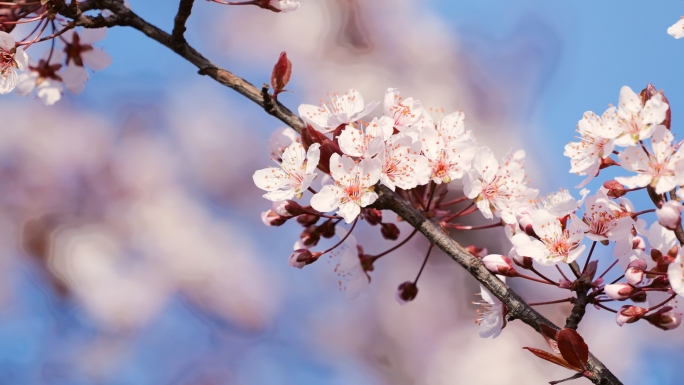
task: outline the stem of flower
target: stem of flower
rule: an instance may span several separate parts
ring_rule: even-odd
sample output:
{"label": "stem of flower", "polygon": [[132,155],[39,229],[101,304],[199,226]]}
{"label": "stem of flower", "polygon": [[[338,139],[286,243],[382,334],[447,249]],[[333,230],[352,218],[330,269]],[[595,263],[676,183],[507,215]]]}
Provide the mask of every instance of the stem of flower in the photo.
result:
{"label": "stem of flower", "polygon": [[559,285],[553,282],[549,282],[548,280],[540,279],[522,274],[521,273],[517,273],[516,277],[518,277],[541,283],[552,285],[557,285],[555,286]]}
{"label": "stem of flower", "polygon": [[570,297],[568,298],[552,301],[542,302],[532,303],[528,303],[528,305],[533,306],[544,305],[551,304],[555,304],[567,302],[571,302],[575,300],[575,298],[574,297]]}
{"label": "stem of flower", "polygon": [[636,218],[637,216],[648,213],[655,212],[656,209],[655,208],[653,209],[649,209],[638,212],[634,214],[632,214],[632,217]]}
{"label": "stem of flower", "polygon": [[418,231],[417,229],[413,229],[415,230],[405,239],[400,243],[391,248],[390,249],[375,256],[369,256],[369,259],[374,262],[376,260],[385,255],[390,253],[399,248],[408,242]]}
{"label": "stem of flower", "polygon": [[645,274],[658,275],[668,275],[668,273],[666,272],[647,271],[644,271]]}
{"label": "stem of flower", "polygon": [[443,227],[459,230],[478,230],[499,227],[503,226],[503,222],[498,222],[496,223],[487,225],[477,226],[465,226],[457,224],[445,223],[443,223]]}
{"label": "stem of flower", "polygon": [[429,257],[434,244],[431,243],[429,247],[423,262],[415,280],[413,281],[414,286],[417,284],[418,280],[419,279],[426,264]]}
{"label": "stem of flower", "polygon": [[474,201],[467,206],[458,212],[444,219],[443,222],[448,222],[459,216],[463,215],[467,215],[463,213],[467,212],[466,211],[475,205]]}
{"label": "stem of flower", "polygon": [[440,207],[447,207],[464,201],[468,199],[467,196],[462,196],[464,197],[457,198],[451,201],[444,203],[441,204]]}
{"label": "stem of flower", "polygon": [[552,280],[548,278],[537,270],[532,266],[531,268],[530,266],[530,270],[538,276],[544,279],[550,283],[555,284],[553,285],[559,286],[559,284]]}
{"label": "stem of flower", "polygon": [[617,313],[618,311],[607,307],[598,302],[594,302],[595,305],[599,307],[614,313]]}
{"label": "stem of flower", "polygon": [[358,217],[357,217],[352,224],[352,225],[346,235],[336,244],[330,248],[321,253],[321,255],[325,254],[333,250],[344,242],[351,234],[355,226],[358,221]]}
{"label": "stem of flower", "polygon": [[584,273],[587,269],[589,262],[590,261],[595,247],[597,243],[597,241],[594,241],[589,252],[588,256],[586,260],[583,268],[582,273]]}
{"label": "stem of flower", "polygon": [[[616,259],[599,277],[599,278],[603,278],[617,263],[620,260]],[[625,276],[623,274],[623,276],[618,279],[618,280]],[[617,281],[613,282],[614,283]]]}
{"label": "stem of flower", "polygon": [[559,266],[560,265],[555,265],[555,266],[561,275],[566,281],[570,281],[567,277],[562,271]]}
{"label": "stem of flower", "polygon": [[649,312],[658,308],[664,305],[670,301],[675,298],[676,294],[673,294],[664,301],[648,309],[647,312]]}

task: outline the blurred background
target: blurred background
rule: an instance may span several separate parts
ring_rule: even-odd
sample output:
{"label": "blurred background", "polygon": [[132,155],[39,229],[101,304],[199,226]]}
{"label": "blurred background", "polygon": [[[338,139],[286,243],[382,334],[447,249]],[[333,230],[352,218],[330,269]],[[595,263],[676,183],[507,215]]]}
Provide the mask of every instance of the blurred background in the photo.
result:
{"label": "blurred background", "polygon": [[[567,377],[572,373],[523,353],[521,346],[545,348],[543,339],[518,321],[508,325],[497,339],[479,339],[475,322],[478,284],[444,254],[434,254],[420,280],[418,298],[402,307],[393,299],[396,286],[415,277],[428,244],[419,235],[401,250],[378,260],[368,291],[352,301],[339,291],[333,265],[322,260],[299,271],[288,266],[288,258],[302,228],[293,222],[276,229],[262,225],[259,214],[271,207],[252,182],[253,171],[270,165],[267,137],[282,125],[243,97],[196,72],[195,67],[135,30],[117,27],[100,44],[113,58],[112,66],[92,75],[82,95],[67,95],[53,107],[45,107],[39,99],[2,96],[0,140],[0,384],[313,385],[364,384],[539,384]],[[679,139],[678,111],[684,110],[684,44],[665,33],[684,13],[684,1],[574,1],[302,0],[298,12],[278,15],[255,7],[230,7],[197,0],[188,23],[187,40],[212,61],[258,85],[267,81],[280,52],[285,50],[293,64],[293,80],[279,99],[294,111],[300,103],[316,104],[327,93],[357,88],[367,101],[381,101],[387,87],[396,87],[437,111],[463,110],[478,141],[502,156],[510,149],[525,149],[530,183],[544,194],[563,188],[571,188],[584,178],[571,174],[562,147],[574,139],[576,123],[585,111],[603,112],[626,84],[638,92],[649,82],[665,90],[673,111],[673,131]],[[663,332],[644,322],[618,327],[612,314],[590,308],[580,330],[591,350],[626,383],[681,384],[677,367],[684,357],[682,330]],[[133,11],[169,32],[178,2],[167,0],[130,0]],[[504,254],[511,247],[498,229],[457,236],[460,241]],[[380,239],[378,228],[362,227],[357,238],[367,253],[379,253],[393,244]],[[528,301],[553,300],[567,295],[515,282],[511,283]],[[570,306],[541,307],[541,312],[561,324]],[[602,267],[611,263],[611,250],[599,253]],[[48,46],[37,45],[28,52],[38,58]],[[402,223],[402,240],[410,230]]]}

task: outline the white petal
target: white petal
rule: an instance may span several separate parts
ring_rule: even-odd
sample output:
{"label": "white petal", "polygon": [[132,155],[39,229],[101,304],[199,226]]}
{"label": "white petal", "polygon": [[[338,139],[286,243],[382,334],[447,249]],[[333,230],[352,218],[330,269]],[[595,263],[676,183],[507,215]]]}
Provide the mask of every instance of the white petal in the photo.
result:
{"label": "white petal", "polygon": [[340,202],[339,198],[342,193],[339,187],[332,185],[325,185],[319,192],[312,197],[310,203],[313,208],[318,211],[323,212],[329,212],[339,207]]}
{"label": "white petal", "polygon": [[676,39],[680,39],[680,38],[684,37],[684,19],[681,19],[667,29],[667,33]]}
{"label": "white petal", "polygon": [[106,68],[112,64],[112,59],[104,50],[97,48],[93,48],[92,50],[86,51],[81,54],[81,56],[85,64],[90,68],[95,71],[100,71]]}

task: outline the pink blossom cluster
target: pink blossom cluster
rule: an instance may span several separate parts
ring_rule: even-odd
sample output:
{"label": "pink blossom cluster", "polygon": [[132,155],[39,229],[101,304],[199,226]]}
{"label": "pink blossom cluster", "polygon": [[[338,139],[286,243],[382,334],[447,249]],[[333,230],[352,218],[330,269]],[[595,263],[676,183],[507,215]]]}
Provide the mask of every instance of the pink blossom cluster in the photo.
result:
{"label": "pink blossom cluster", "polygon": [[[400,232],[394,223],[383,223],[381,211],[371,207],[378,198],[378,185],[387,186],[446,230],[476,230],[502,226],[512,245],[507,254],[488,254],[487,250],[473,245],[467,249],[481,259],[487,269],[501,277],[523,278],[564,290],[587,292],[588,304],[616,313],[618,325],[643,319],[664,330],[678,327],[682,319],[674,301],[675,294],[684,295],[684,264],[676,232],[681,230],[682,194],[676,189],[684,184],[684,164],[681,160],[681,147],[670,132],[671,114],[666,96],[650,85],[639,94],[623,86],[618,103],[599,116],[588,111],[578,124],[579,142],[569,143],[564,149],[571,162],[571,172],[587,176],[581,187],[609,166],[621,166],[628,174],[607,182],[593,196],[584,188],[576,198],[566,189],[537,198],[538,191],[529,187],[524,168],[524,151],[512,151],[499,161],[488,147],[478,145],[472,132],[465,129],[465,114],[461,111],[435,117],[413,98],[401,98],[397,89],[386,89],[381,116],[371,115],[379,103],[366,103],[358,90],[332,95],[318,105],[302,104],[298,112],[308,126],[300,137],[292,129],[279,130],[271,139],[271,157],[278,165],[255,172],[254,184],[267,192],[264,197],[274,202],[272,209],[261,215],[265,224],[278,227],[293,218],[304,227],[289,263],[299,269],[330,253],[337,262],[335,268],[343,288],[355,296],[369,283],[374,261],[406,243],[415,233],[388,251],[375,255],[366,254],[351,234],[361,218],[373,226],[379,225],[384,239],[397,240]],[[506,323],[507,307],[482,287],[482,310],[478,318],[481,337],[497,336]],[[596,245],[613,245],[614,260],[602,274],[598,274],[598,261],[593,253]],[[638,211],[625,195],[646,188],[657,208]],[[397,300],[403,304],[416,298],[421,270],[415,280],[402,283],[397,290]],[[477,211],[494,223],[483,226],[468,226],[453,222]],[[608,285],[603,281],[607,273],[620,262],[625,274]],[[340,241],[324,251],[312,251],[322,238],[331,238],[337,233]],[[560,276],[553,280],[541,272],[544,267],[555,266]],[[612,310],[607,304],[612,301],[630,301],[635,304]],[[658,219],[648,228],[644,216],[653,212]],[[309,205],[295,202],[308,194]],[[349,230],[342,230],[342,222],[352,225]],[[447,199],[447,194],[457,194],[457,198]]]}

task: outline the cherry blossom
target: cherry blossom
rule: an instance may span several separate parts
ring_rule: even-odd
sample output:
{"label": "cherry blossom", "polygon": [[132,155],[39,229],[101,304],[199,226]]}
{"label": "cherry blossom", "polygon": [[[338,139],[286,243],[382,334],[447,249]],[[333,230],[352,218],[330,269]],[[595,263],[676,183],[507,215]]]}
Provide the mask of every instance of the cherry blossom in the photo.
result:
{"label": "cherry blossom", "polygon": [[620,92],[619,101],[619,105],[617,114],[618,120],[618,126],[621,133],[615,140],[616,145],[624,147],[634,146],[640,141],[651,137],[654,133],[655,128],[665,120],[669,106],[663,99],[662,95],[658,93],[644,103],[639,95],[638,95],[627,86],[623,86]]}
{"label": "cherry blossom", "polygon": [[604,113],[603,117],[599,117],[592,112],[586,112],[577,125],[580,136],[580,142],[571,142],[566,145],[563,154],[571,159],[571,167],[570,172],[579,175],[588,175],[588,177],[576,187],[582,187],[598,174],[603,158],[609,157],[614,148],[614,139],[619,133],[616,122],[616,113],[614,107]]}
{"label": "cherry blossom", "polygon": [[290,199],[294,197],[301,197],[304,192],[308,189],[311,183],[316,177],[315,170],[318,164],[320,156],[320,145],[316,144],[311,145],[306,153],[301,143],[293,143],[284,151],[282,161],[279,168],[268,168],[256,171],[253,177],[256,186],[268,192],[263,197],[272,201],[278,201]]}
{"label": "cherry blossom", "polygon": [[[480,284],[480,295],[483,301],[473,303],[482,307],[478,312],[478,317],[476,321],[478,325],[478,333],[482,339],[490,337],[495,338],[499,335],[506,324],[505,316],[506,314],[506,306],[488,290],[484,286]],[[501,280],[505,282],[505,276],[496,276]]]}
{"label": "cherry blossom", "polygon": [[382,169],[380,177],[380,182],[394,191],[396,187],[404,189],[410,189],[420,185],[425,185],[429,181],[431,172],[428,163],[428,159],[424,156],[420,154],[421,150],[421,143],[402,133],[402,134],[391,136],[380,153],[377,158],[382,164]]}
{"label": "cherry blossom", "polygon": [[300,139],[296,131],[291,128],[287,127],[282,127],[273,132],[273,133],[269,139],[269,149],[271,158],[279,162],[282,160],[283,153],[291,144],[296,142],[299,143]]}
{"label": "cherry blossom", "polygon": [[0,31],[0,94],[6,94],[10,92],[16,87],[18,80],[18,75],[17,70],[23,71],[27,68],[28,60],[28,56],[21,47],[16,47],[14,38],[8,33]]}
{"label": "cherry blossom", "polygon": [[594,241],[616,240],[628,237],[632,229],[634,222],[629,213],[624,212],[618,204],[612,201],[603,193],[599,191],[597,194],[587,198],[585,205],[586,209],[581,221],[577,221],[588,238]]}
{"label": "cherry blossom", "polygon": [[684,184],[684,174],[675,170],[677,164],[684,156],[681,146],[674,146],[670,143],[675,138],[665,126],[659,125],[655,127],[651,143],[652,152],[648,152],[643,146],[633,146],[622,151],[618,157],[623,168],[638,173],[634,177],[616,177],[615,180],[629,188],[642,187],[649,185],[654,188],[657,194],[661,194],[672,189],[678,185]]}
{"label": "cherry blossom", "polygon": [[61,73],[62,63],[64,59],[64,55],[63,51],[54,50],[47,51],[43,58],[37,64],[33,65],[29,64],[28,69],[29,71],[20,75],[17,82],[16,93],[23,96],[27,96],[35,89],[37,89],[36,95],[43,101],[45,105],[51,105],[60,100],[63,93]]}
{"label": "cherry blossom", "polygon": [[428,159],[431,172],[430,178],[437,184],[450,182],[455,179],[461,179],[471,166],[471,162],[477,151],[477,147],[470,131],[464,131],[463,117],[462,113],[457,112],[442,118],[437,126],[425,126],[420,134],[423,152]]}
{"label": "cherry blossom", "polygon": [[568,227],[564,228],[559,220],[554,216],[544,210],[539,210],[532,213],[533,228],[535,233],[540,239],[532,239],[525,234],[520,233],[513,236],[512,241],[518,255],[529,256],[542,265],[554,265],[560,262],[569,263],[573,262],[584,251],[585,246],[580,244],[583,238],[584,234],[577,220],[571,220]]}
{"label": "cherry blossom", "polygon": [[671,26],[667,29],[667,33],[676,39],[680,39],[680,38],[684,37],[684,18],[680,18],[675,24]]}
{"label": "cherry blossom", "polygon": [[656,209],[656,213],[659,223],[664,227],[670,230],[674,230],[680,225],[681,221],[681,213],[684,209],[684,206],[676,200],[672,200],[664,203],[660,208]]}
{"label": "cherry blossom", "polygon": [[558,218],[562,218],[566,215],[573,213],[582,205],[586,197],[589,193],[589,190],[583,188],[580,192],[581,198],[579,202],[571,195],[567,189],[560,189],[558,191],[533,200],[537,210],[545,210]]}
{"label": "cherry blossom", "polygon": [[346,223],[350,223],[360,214],[361,208],[372,204],[379,197],[374,191],[374,186],[379,180],[381,172],[381,165],[378,159],[363,159],[358,164],[349,156],[342,157],[338,154],[333,154],[330,159],[330,171],[335,184],[329,184],[322,187],[320,191],[311,198],[311,206],[318,211],[327,212],[338,209],[338,214],[344,218]]}
{"label": "cherry blossom", "polygon": [[494,214],[498,215],[507,223],[517,223],[513,210],[512,203],[526,198],[530,198],[525,180],[526,175],[523,168],[524,150],[509,154],[503,158],[503,166],[500,166],[491,150],[486,147],[480,147],[473,161],[473,169],[469,170],[464,179],[464,193],[469,199],[474,199],[477,206],[485,218],[492,219]]}
{"label": "cherry blossom", "polygon": [[369,123],[368,123],[363,131],[358,129],[351,125],[347,125],[338,138],[338,142],[343,153],[355,157],[362,157],[369,158],[378,154],[381,150],[386,140],[392,135],[394,122],[391,118],[384,116],[380,118],[375,118]]}
{"label": "cherry blossom", "polygon": [[279,12],[288,13],[296,11],[299,7],[301,3],[291,0],[264,0],[269,3],[270,7],[278,11]]}
{"label": "cherry blossom", "polygon": [[383,106],[384,115],[390,118],[394,121],[394,125],[399,131],[403,131],[414,126],[420,121],[424,111],[419,100],[414,100],[411,97],[404,99],[400,97],[398,89],[394,88],[388,88],[386,91]]}
{"label": "cherry blossom", "polygon": [[673,262],[669,264],[667,272],[670,284],[673,291],[681,296],[684,296],[684,260],[682,257],[682,251],[681,249],[677,256]]}
{"label": "cherry blossom", "polygon": [[322,132],[331,132],[340,125],[352,123],[361,119],[372,111],[379,104],[373,101],[365,106],[363,96],[357,91],[352,89],[342,95],[336,93],[330,96],[330,101],[326,102],[322,100],[319,106],[304,104],[300,105],[298,110],[299,114],[305,122],[310,123],[313,127]]}
{"label": "cherry blossom", "polygon": [[349,235],[345,238],[347,234],[347,230],[339,226],[335,228],[336,235],[341,239],[345,239],[342,245],[340,246],[331,253],[330,261],[335,264],[334,271],[339,278],[338,283],[340,290],[344,291],[347,299],[353,299],[358,297],[366,291],[370,281],[370,278],[364,270],[360,260],[359,247],[355,238],[353,235]]}
{"label": "cherry blossom", "polygon": [[93,46],[93,44],[105,38],[106,34],[107,28],[98,28],[81,30],[80,33],[75,30],[69,31],[62,35],[65,44],[64,51],[66,55],[66,67],[61,74],[62,79],[67,89],[74,93],[78,94],[83,90],[85,83],[88,79],[88,75],[85,69],[85,64],[94,71],[100,71],[111,65],[112,61],[111,57],[102,49]]}

